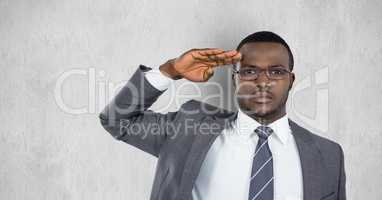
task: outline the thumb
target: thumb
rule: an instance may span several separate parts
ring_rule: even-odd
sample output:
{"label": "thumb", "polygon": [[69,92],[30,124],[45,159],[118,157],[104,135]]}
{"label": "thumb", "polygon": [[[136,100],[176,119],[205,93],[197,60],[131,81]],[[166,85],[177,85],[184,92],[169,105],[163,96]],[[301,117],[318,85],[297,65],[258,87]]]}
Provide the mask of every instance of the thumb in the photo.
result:
{"label": "thumb", "polygon": [[212,67],[208,67],[208,69],[204,71],[204,80],[208,80],[209,79],[213,76],[214,72],[214,69]]}

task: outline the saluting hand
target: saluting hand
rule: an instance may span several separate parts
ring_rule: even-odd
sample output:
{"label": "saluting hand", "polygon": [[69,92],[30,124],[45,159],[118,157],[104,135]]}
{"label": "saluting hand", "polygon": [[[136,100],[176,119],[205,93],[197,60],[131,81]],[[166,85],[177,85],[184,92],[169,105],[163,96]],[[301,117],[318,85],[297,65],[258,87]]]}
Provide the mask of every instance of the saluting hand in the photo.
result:
{"label": "saluting hand", "polygon": [[205,48],[203,49],[192,49],[184,53],[180,56],[178,58],[172,59],[160,66],[160,71],[170,78],[175,79],[185,78],[186,79],[195,82],[205,82],[209,80],[214,74],[214,68],[225,65],[229,64],[233,64],[241,60],[241,53],[235,50],[225,51],[224,49],[216,48]]}

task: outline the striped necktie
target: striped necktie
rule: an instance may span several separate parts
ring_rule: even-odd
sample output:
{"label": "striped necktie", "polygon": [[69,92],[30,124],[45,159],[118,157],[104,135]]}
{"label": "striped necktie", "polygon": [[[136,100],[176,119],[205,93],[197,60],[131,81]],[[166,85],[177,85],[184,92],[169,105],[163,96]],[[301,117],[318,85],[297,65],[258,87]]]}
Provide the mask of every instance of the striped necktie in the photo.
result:
{"label": "striped necktie", "polygon": [[259,137],[254,156],[253,161],[250,182],[249,196],[249,200],[273,200],[274,190],[273,182],[274,178],[273,173],[273,161],[272,154],[269,147],[268,142],[268,138],[273,132],[272,128],[265,126],[259,126],[255,131]]}

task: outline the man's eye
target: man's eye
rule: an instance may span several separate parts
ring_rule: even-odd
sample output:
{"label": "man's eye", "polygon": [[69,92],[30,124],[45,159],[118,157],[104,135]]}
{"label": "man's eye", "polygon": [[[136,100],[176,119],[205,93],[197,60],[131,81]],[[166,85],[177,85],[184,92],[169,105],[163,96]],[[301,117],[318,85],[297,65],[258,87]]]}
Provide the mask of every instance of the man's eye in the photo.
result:
{"label": "man's eye", "polygon": [[250,69],[245,69],[241,70],[242,74],[248,75],[255,74],[256,74],[256,70]]}
{"label": "man's eye", "polygon": [[282,69],[271,69],[270,72],[270,74],[275,75],[281,75],[285,74],[285,71]]}

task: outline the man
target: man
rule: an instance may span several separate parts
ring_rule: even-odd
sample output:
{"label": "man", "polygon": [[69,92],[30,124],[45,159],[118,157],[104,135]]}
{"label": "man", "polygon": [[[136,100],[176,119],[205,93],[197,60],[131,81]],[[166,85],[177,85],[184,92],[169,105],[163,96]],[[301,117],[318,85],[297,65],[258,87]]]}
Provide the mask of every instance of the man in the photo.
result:
{"label": "man", "polygon": [[[158,161],[151,196],[152,200],[168,200],[189,199],[200,200],[247,199],[251,200],[292,199],[316,200],[345,199],[345,177],[343,151],[338,144],[314,134],[296,124],[288,118],[285,107],[289,92],[296,76],[292,73],[294,62],[290,48],[281,37],[271,32],[264,31],[251,34],[241,41],[236,50],[226,51],[217,48],[205,49],[192,49],[160,66],[158,70],[141,65],[128,82],[100,115],[102,126],[117,139],[123,141],[157,157]],[[172,81],[181,78],[196,82],[206,82],[212,75],[215,67],[233,63],[234,67],[232,76],[237,93],[238,112],[232,112],[201,102],[193,100],[184,103],[178,111],[165,114],[156,113],[148,109],[167,88]]]}

